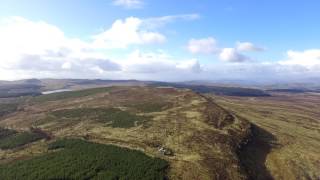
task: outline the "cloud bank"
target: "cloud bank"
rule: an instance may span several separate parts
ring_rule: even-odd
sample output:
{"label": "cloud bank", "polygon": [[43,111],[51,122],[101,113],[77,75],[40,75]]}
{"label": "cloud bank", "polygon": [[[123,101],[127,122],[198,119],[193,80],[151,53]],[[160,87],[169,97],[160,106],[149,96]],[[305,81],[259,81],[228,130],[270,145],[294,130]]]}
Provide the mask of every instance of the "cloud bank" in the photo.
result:
{"label": "cloud bank", "polygon": [[[58,27],[43,21],[33,21],[19,17],[13,17],[2,20],[0,24],[0,79],[7,80],[26,78],[91,78],[114,79],[131,79],[152,80],[171,81],[228,79],[265,80],[293,79],[315,77],[320,78],[320,49],[313,49],[301,51],[289,50],[283,60],[266,61],[256,60],[245,53],[261,52],[266,50],[250,42],[237,42],[234,47],[220,47],[215,38],[211,37],[189,40],[186,47],[191,56],[178,56],[171,52],[165,51],[160,48],[140,48],[160,45],[169,41],[168,36],[160,30],[168,24],[178,21],[196,20],[200,17],[195,13],[142,19],[135,17],[115,20],[112,25],[101,32],[93,35],[91,39],[85,41],[80,38],[70,38]],[[193,57],[201,54],[212,57],[210,62]],[[120,51],[121,56],[110,56],[115,51]]]}
{"label": "cloud bank", "polygon": [[194,39],[190,39],[187,45],[187,49],[190,53],[194,54],[215,55],[221,60],[225,62],[238,63],[250,61],[254,60],[242,52],[261,52],[265,49],[258,46],[257,46],[250,42],[240,42],[236,43],[236,47],[229,48],[221,47],[218,46],[217,40],[212,37],[206,37],[208,38]]}

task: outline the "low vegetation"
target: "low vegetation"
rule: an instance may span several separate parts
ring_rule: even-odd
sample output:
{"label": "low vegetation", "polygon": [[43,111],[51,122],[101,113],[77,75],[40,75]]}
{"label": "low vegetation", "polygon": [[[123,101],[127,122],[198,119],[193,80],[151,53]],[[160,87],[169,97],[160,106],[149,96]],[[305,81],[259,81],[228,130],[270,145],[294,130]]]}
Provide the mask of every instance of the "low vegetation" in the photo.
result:
{"label": "low vegetation", "polygon": [[18,132],[14,130],[7,129],[1,128],[0,131],[0,149],[2,149],[3,150],[16,148],[36,141],[42,139],[47,137],[43,134],[38,132]]}
{"label": "low vegetation", "polygon": [[16,104],[11,104],[13,103],[7,104],[7,103],[5,104],[0,104],[0,117],[1,117],[16,111],[18,107],[18,105]]}
{"label": "low vegetation", "polygon": [[165,102],[150,102],[146,103],[141,103],[131,106],[136,109],[137,109],[137,110],[145,113],[158,112],[162,111],[170,107],[170,104]]}
{"label": "low vegetation", "polygon": [[0,139],[2,139],[15,134],[19,132],[16,131],[11,129],[8,129],[0,127]]}
{"label": "low vegetation", "polygon": [[111,145],[105,145],[73,139],[64,139],[55,142],[49,145],[49,150],[55,150],[54,152],[43,155],[27,160],[21,160],[0,166],[0,179],[24,179],[28,180],[35,179],[75,179],[79,180],[96,179],[108,179],[112,180],[123,179],[135,179],[139,180],[146,179],[165,179],[166,171],[168,164],[166,161],[158,158],[151,158],[139,151],[122,148]]}
{"label": "low vegetation", "polygon": [[201,85],[190,85],[186,84],[168,83],[159,82],[151,84],[153,86],[169,86],[177,88],[183,88],[190,89],[196,92],[201,93],[211,93],[219,95],[236,96],[245,96],[243,97],[249,96],[256,97],[265,96],[269,96],[271,95],[264,91],[263,90],[250,88],[234,87],[211,86]]}
{"label": "low vegetation", "polygon": [[0,88],[0,98],[18,97],[23,96],[33,96],[40,95],[40,88],[42,88],[38,85],[28,84],[9,84],[5,85],[1,85]]}
{"label": "low vegetation", "polygon": [[121,110],[117,108],[79,108],[75,109],[64,109],[55,111],[51,113],[54,116],[59,119],[66,119],[78,121],[81,120],[92,120],[104,123],[106,123],[111,126],[115,128],[129,128],[134,127],[137,123],[137,125],[142,124],[147,120],[147,117],[142,116],[138,116],[129,112]]}
{"label": "low vegetation", "polygon": [[104,87],[102,88],[98,88],[88,89],[76,91],[69,91],[65,92],[55,93],[44,95],[39,96],[34,98],[35,103],[36,102],[40,102],[53,101],[65,99],[71,98],[75,98],[84,97],[100,93],[103,93],[108,91],[112,88],[108,87]]}

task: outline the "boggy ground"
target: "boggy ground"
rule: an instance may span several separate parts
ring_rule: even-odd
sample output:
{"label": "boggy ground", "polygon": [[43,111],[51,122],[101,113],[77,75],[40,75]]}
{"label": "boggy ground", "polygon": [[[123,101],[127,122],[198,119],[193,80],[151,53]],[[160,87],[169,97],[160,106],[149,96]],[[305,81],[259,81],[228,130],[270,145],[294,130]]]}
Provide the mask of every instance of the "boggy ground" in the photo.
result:
{"label": "boggy ground", "polygon": [[[132,87],[110,87],[104,89],[84,91],[74,94],[67,92],[61,95],[47,96],[28,99],[24,104],[20,105],[17,112],[7,115],[0,120],[0,126],[20,130],[27,130],[31,127],[40,129],[52,136],[52,140],[65,137],[80,138],[95,142],[126,147],[143,151],[148,155],[165,159],[171,164],[168,174],[169,179],[246,179],[248,176],[242,167],[237,155],[240,144],[251,134],[251,124],[242,118],[238,118],[213,102],[211,98],[200,95],[188,90],[179,90],[172,88]],[[26,158],[32,154],[36,156],[46,152],[46,141],[42,140],[17,149],[0,152],[2,158],[0,162],[4,163],[20,159]],[[159,152],[159,148],[165,151]]]}

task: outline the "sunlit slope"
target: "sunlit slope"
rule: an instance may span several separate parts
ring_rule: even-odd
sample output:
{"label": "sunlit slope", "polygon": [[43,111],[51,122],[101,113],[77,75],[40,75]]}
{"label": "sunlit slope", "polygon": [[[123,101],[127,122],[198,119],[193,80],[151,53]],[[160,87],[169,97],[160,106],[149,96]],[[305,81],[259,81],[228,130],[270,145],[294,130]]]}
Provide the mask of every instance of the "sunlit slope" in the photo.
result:
{"label": "sunlit slope", "polygon": [[[168,175],[170,179],[246,179],[246,174],[241,167],[236,153],[241,143],[250,133],[250,125],[247,121],[237,118],[224,109],[215,104],[212,100],[189,90],[179,90],[172,88],[138,87],[109,87],[75,92],[65,92],[60,94],[40,96],[28,99],[24,104],[19,106],[18,111],[4,117],[0,123],[2,127],[24,130],[33,127],[44,131],[55,139],[64,137],[79,138],[104,144],[112,144],[133,149],[140,150],[153,157],[159,157],[168,161],[170,165]],[[34,154],[44,154],[47,142],[43,140],[26,146],[15,153],[3,151],[1,156],[6,157],[7,161],[29,156],[23,152],[36,150]]]}
{"label": "sunlit slope", "polygon": [[250,145],[241,154],[245,156],[244,163],[251,171],[251,175],[256,179],[267,177],[272,177],[276,179],[320,179],[320,96],[316,93],[274,93],[272,97],[244,98],[214,96],[215,101],[220,105],[256,124],[254,135],[254,139]]}

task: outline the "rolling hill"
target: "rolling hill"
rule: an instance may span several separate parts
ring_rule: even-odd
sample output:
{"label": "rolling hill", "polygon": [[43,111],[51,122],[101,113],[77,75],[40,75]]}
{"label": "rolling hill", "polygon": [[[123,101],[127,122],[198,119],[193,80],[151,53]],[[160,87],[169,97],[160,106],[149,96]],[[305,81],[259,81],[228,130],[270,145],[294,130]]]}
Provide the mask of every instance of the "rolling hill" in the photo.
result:
{"label": "rolling hill", "polygon": [[[245,179],[246,175],[239,163],[236,152],[238,147],[250,132],[250,124],[245,120],[235,116],[216,104],[209,98],[188,90],[181,90],[173,88],[136,87],[111,87],[91,89],[71,92],[64,92],[27,98],[14,113],[8,114],[0,121],[0,125],[4,128],[22,132],[29,132],[31,128],[36,128],[50,135],[50,140],[42,140],[34,141],[14,150],[1,150],[2,161],[11,167],[28,166],[22,161],[18,159],[31,159],[38,158],[51,151],[45,146],[56,140],[66,138],[78,139],[103,144],[111,144],[126,148],[142,151],[149,156],[163,159],[170,164],[166,175],[171,179],[192,179],[196,178],[207,179]],[[19,164],[16,164],[17,159]]]}
{"label": "rolling hill", "polygon": [[318,172],[319,156],[319,113],[320,97],[317,93],[305,92],[293,93],[274,91],[267,91],[271,94],[264,95],[264,91],[246,88],[204,86],[167,83],[131,81],[30,80],[21,82],[36,85],[42,91],[69,87],[72,91],[30,96],[0,98],[0,179],[7,179],[53,179],[122,179],[199,179],[316,179],[320,176]]}

